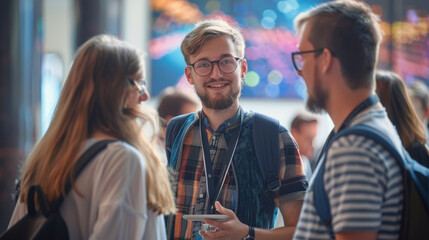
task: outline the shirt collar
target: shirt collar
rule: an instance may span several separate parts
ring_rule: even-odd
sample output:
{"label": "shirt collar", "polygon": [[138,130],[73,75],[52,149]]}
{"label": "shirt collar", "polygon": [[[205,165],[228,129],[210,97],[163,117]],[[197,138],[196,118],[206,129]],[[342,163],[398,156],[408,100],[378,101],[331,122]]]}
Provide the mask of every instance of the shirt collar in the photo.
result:
{"label": "shirt collar", "polygon": [[[239,125],[241,121],[241,117],[240,117],[243,110],[242,111],[241,105],[238,110],[234,116],[224,121],[218,128],[216,132],[222,133],[226,131],[225,130],[233,126],[238,125]],[[212,128],[210,126],[207,117],[203,111],[202,112],[202,118],[206,128],[210,130],[210,132],[214,132]]]}

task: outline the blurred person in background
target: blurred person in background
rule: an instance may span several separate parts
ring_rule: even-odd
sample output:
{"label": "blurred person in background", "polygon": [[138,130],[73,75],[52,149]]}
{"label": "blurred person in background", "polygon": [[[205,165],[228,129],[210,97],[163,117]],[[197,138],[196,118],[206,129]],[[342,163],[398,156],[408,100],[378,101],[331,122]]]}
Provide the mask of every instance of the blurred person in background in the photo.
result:
{"label": "blurred person in background", "polygon": [[376,74],[376,92],[380,99],[380,101],[385,108],[391,121],[396,128],[403,144],[405,148],[412,158],[419,162],[424,166],[429,167],[429,163],[428,148],[426,144],[427,138],[424,125],[422,123],[412,103],[412,101],[407,92],[404,82],[399,75],[389,71],[378,71]]}
{"label": "blurred person in background", "polygon": [[183,114],[194,112],[198,111],[200,104],[196,95],[192,92],[182,89],[175,87],[168,87],[162,91],[159,102],[157,110],[160,118],[161,126],[160,137],[163,143],[165,139],[165,130],[168,123],[172,118]]}
{"label": "blurred person in background", "polygon": [[[307,177],[308,181],[310,181],[313,172],[316,165],[315,152],[313,143],[318,131],[318,121],[317,117],[307,112],[303,112],[296,114],[291,123],[290,131],[298,146],[302,161],[305,173]],[[275,228],[284,226],[283,219],[281,213],[276,217]]]}
{"label": "blurred person in background", "polygon": [[291,133],[295,140],[298,145],[299,150],[303,163],[305,172],[309,180],[311,179],[312,173],[315,167],[314,154],[315,154],[314,143],[314,139],[316,138],[318,130],[318,119],[314,116],[309,113],[303,112],[299,112],[293,119],[291,123]]}
{"label": "blurred person in background", "polygon": [[162,91],[159,102],[157,110],[160,117],[167,123],[171,120],[170,119],[176,116],[188,113],[195,112],[200,108],[200,104],[195,93],[182,89],[175,87],[168,87]]}
{"label": "blurred person in background", "polygon": [[[148,123],[155,127],[156,112],[139,103],[149,98],[143,80],[143,64],[140,52],[125,42],[108,35],[100,35],[92,38],[80,47],[64,85],[51,123],[46,133],[33,149],[26,160],[23,168],[21,188],[19,199],[10,222],[10,227],[27,213],[27,191],[34,184],[40,184],[50,208],[54,208],[55,200],[61,196],[65,199],[59,210],[67,226],[70,239],[166,239],[163,214],[175,213],[175,205],[166,168],[156,150],[156,135],[149,140],[143,131],[143,124]],[[110,144],[89,163],[76,180],[71,177],[78,159],[83,152],[99,140],[114,139],[120,140]],[[66,181],[71,181],[73,189],[65,196],[64,189]]]}
{"label": "blurred person in background", "polygon": [[173,87],[168,87],[162,91],[157,109],[159,117],[160,128],[158,140],[159,148],[162,157],[164,162],[167,163],[167,158],[165,150],[165,137],[167,125],[170,120],[174,117],[184,114],[193,112],[197,112],[200,105],[197,97],[194,92],[184,90],[179,88]]}
{"label": "blurred person in background", "polygon": [[[408,85],[407,84],[407,89],[411,98],[411,103],[413,104],[419,118],[424,126],[426,134],[426,136],[429,136],[429,125],[428,127],[429,121],[429,90],[425,83],[419,80],[417,80],[412,83]],[[429,139],[427,139],[426,144],[429,144]]]}

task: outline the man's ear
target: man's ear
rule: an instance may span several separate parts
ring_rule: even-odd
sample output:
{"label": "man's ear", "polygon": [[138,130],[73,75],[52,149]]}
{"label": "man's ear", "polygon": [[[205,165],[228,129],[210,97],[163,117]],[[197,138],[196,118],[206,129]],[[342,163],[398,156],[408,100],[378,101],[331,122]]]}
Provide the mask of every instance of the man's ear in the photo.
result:
{"label": "man's ear", "polygon": [[296,135],[297,131],[297,129],[293,128],[292,129],[291,127],[290,132],[293,136]]}
{"label": "man's ear", "polygon": [[241,79],[244,79],[247,73],[248,66],[247,65],[247,60],[243,58],[243,60],[241,60],[241,71],[240,75]]}
{"label": "man's ear", "polygon": [[185,75],[188,81],[191,85],[194,85],[194,82],[192,78],[191,73],[192,69],[190,67],[186,66],[185,69]]}
{"label": "man's ear", "polygon": [[324,62],[323,68],[323,72],[326,73],[332,69],[333,65],[334,57],[332,53],[329,49],[325,48],[324,48],[322,53],[324,61],[323,64]]}

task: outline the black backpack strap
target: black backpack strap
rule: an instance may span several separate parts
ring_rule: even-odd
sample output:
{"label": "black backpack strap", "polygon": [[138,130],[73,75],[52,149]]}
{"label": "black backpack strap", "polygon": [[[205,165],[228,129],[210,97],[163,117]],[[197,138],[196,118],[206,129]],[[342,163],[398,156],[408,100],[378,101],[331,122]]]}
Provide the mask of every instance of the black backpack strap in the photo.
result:
{"label": "black backpack strap", "polygon": [[253,124],[253,137],[256,154],[259,166],[261,170],[266,185],[269,190],[275,192],[279,190],[280,186],[279,174],[280,162],[280,155],[279,148],[280,150],[279,139],[279,121],[264,115],[256,113],[254,113]]}
{"label": "black backpack strap", "polygon": [[[76,180],[80,174],[96,155],[106,148],[108,144],[113,142],[120,141],[116,139],[110,139],[108,140],[101,140],[95,143],[84,152],[80,157],[75,166],[74,172],[73,175],[73,179]],[[56,200],[53,211],[57,211],[63,202],[64,200],[64,196],[60,194],[60,197]],[[69,178],[66,182],[65,187],[65,194],[67,195],[71,189],[72,186]]]}
{"label": "black backpack strap", "polygon": [[47,217],[49,216],[49,212],[45,198],[42,190],[40,185],[36,184],[38,185],[32,185],[29,189],[27,197],[27,204],[28,214],[31,216],[36,216],[37,213],[35,205],[34,196],[36,192],[37,194],[37,198],[40,208],[41,211],[44,216]]}

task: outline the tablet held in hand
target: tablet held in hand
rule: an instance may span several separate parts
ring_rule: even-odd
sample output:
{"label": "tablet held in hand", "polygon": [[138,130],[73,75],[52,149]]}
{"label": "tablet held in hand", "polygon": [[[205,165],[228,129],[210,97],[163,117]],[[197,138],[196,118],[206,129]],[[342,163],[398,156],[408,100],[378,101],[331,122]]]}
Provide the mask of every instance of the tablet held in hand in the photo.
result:
{"label": "tablet held in hand", "polygon": [[203,219],[211,219],[219,221],[224,221],[228,220],[229,217],[227,215],[217,214],[191,214],[187,215],[183,215],[183,217],[185,220],[196,221],[203,221]]}

